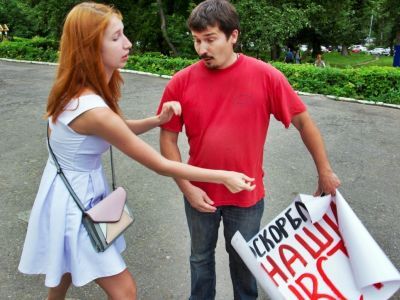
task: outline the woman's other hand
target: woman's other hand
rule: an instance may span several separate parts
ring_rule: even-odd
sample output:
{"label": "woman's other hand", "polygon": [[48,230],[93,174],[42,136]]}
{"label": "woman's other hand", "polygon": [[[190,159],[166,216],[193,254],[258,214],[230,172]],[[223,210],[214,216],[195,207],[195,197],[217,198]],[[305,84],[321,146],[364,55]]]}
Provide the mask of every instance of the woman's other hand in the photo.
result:
{"label": "woman's other hand", "polygon": [[226,171],[226,176],[224,180],[223,179],[223,183],[228,190],[232,193],[237,193],[244,190],[249,191],[253,191],[255,188],[257,186],[251,183],[254,181],[254,178],[251,178],[241,173],[230,171]]}

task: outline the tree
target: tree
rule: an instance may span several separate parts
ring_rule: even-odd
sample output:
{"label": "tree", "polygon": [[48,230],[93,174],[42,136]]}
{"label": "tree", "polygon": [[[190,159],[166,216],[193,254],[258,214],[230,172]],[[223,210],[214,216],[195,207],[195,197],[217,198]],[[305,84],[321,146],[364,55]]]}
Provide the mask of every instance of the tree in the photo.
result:
{"label": "tree", "polygon": [[0,0],[0,24],[7,24],[12,34],[13,35],[21,37],[30,37],[35,33],[34,24],[34,19],[27,5],[20,1],[14,0]]}
{"label": "tree", "polygon": [[61,34],[65,18],[68,12],[78,3],[83,2],[78,0],[65,0],[61,1],[57,0],[24,0],[30,8],[35,19],[35,23],[34,28],[37,35],[50,37],[53,38],[59,38]]}
{"label": "tree", "polygon": [[277,59],[279,55],[279,50],[290,38],[295,36],[299,31],[309,25],[308,14],[308,9],[298,9],[295,5],[288,3],[281,3],[281,1],[273,1],[269,2],[256,0],[239,0],[236,5],[241,21],[241,34],[240,43],[244,51],[254,52],[258,58],[269,50],[271,51],[271,59]]}
{"label": "tree", "polygon": [[368,34],[370,11],[369,5],[373,0],[337,0],[333,1],[321,1],[317,10],[310,17],[311,26],[309,31],[305,33],[306,37],[311,40],[314,54],[320,51],[320,45],[329,45],[333,46],[340,45],[342,49],[341,51],[342,55],[348,55],[348,46],[357,43],[361,43]]}
{"label": "tree", "polygon": [[170,48],[173,53],[174,56],[178,56],[178,52],[170,40],[168,34],[166,26],[166,20],[163,8],[162,2],[161,0],[157,0],[161,22],[161,30],[164,38]]}

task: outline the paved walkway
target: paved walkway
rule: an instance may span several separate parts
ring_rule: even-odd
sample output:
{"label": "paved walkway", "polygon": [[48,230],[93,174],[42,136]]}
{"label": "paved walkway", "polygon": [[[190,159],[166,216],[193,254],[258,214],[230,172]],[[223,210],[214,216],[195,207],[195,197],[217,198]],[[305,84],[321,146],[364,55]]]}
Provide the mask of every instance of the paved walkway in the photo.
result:
{"label": "paved walkway", "polygon": [[[47,156],[45,145],[45,123],[42,118],[48,93],[54,77],[55,67],[0,61],[0,217],[0,299],[45,299],[46,293],[42,276],[26,276],[16,272],[26,229],[26,219],[33,202],[40,178]],[[333,101],[321,96],[302,96],[323,134],[333,167],[343,182],[341,191],[356,213],[396,266],[400,268],[400,225],[398,221],[400,209],[400,150],[400,110],[359,104]],[[188,263],[189,241],[181,196],[171,179],[159,176],[118,153],[116,157],[117,180],[128,189],[129,201],[137,216],[137,221],[127,235],[128,249],[125,254],[126,262],[137,280],[140,299],[186,299],[189,288],[189,268]],[[265,224],[288,205],[297,193],[313,193],[316,184],[315,169],[295,129],[285,130],[281,124],[272,119],[265,155],[266,185],[268,190],[266,208],[262,224]],[[125,84],[123,93],[122,107],[127,117],[140,118],[153,114],[167,80],[124,73]],[[222,238],[217,248],[217,300],[232,299],[227,259]],[[68,297],[81,300],[105,299],[104,294],[94,283],[81,288],[72,288]],[[158,129],[143,135],[143,139],[158,149]],[[183,148],[187,149],[184,137],[180,139]],[[261,293],[260,299],[268,299]],[[400,293],[392,299],[400,299]]]}

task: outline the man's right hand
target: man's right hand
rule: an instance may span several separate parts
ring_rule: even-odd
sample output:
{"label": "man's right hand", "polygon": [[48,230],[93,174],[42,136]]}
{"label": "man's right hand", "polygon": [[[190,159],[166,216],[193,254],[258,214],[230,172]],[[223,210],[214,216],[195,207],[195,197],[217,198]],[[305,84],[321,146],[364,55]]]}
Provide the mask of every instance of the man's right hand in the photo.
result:
{"label": "man's right hand", "polygon": [[190,188],[186,187],[184,194],[186,198],[192,207],[200,212],[205,212],[212,213],[216,211],[216,207],[212,205],[214,205],[214,203],[203,190],[191,184],[190,183]]}

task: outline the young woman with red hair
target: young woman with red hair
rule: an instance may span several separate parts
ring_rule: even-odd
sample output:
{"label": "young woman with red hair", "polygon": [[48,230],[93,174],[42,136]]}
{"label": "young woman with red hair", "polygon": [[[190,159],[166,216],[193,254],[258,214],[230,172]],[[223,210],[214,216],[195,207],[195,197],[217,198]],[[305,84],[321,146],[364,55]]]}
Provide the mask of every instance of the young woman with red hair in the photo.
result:
{"label": "young woman with red hair", "polygon": [[[180,105],[174,101],[165,103],[159,115],[141,120],[124,120],[118,104],[122,79],[118,70],[125,66],[132,45],[124,34],[121,14],[115,9],[106,5],[86,2],[76,5],[68,15],[65,22],[61,39],[59,66],[55,82],[49,95],[47,107],[50,129],[50,144],[59,163],[75,192],[86,208],[92,207],[109,192],[101,164],[101,155],[112,145],[130,157],[159,174],[184,179],[222,184],[233,193],[244,190],[249,192],[253,190],[252,179],[243,174],[229,171],[202,169],[166,159],[136,136],[168,121],[175,114],[180,114],[181,110]],[[71,282],[76,286],[82,286],[94,280],[106,293],[110,299],[136,299],[136,285],[120,254],[125,248],[125,242],[122,236],[104,252],[97,253],[92,246],[87,233],[81,222],[82,214],[59,176],[53,160],[49,158],[44,172],[31,214],[19,268],[21,272],[29,274],[46,274],[45,285],[49,287],[48,299],[64,299]]]}

